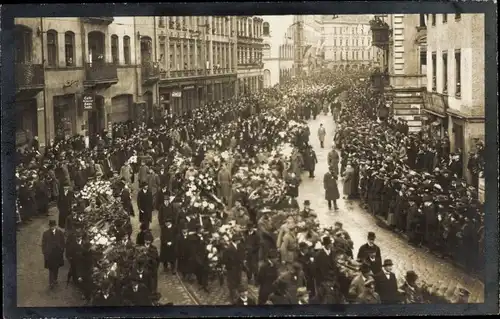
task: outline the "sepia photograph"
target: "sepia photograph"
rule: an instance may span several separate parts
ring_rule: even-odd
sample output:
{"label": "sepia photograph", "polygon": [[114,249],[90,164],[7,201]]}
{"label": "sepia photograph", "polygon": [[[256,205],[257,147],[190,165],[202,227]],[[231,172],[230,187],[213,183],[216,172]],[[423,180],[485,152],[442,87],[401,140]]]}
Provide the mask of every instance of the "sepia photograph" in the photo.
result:
{"label": "sepia photograph", "polygon": [[15,17],[13,26],[15,102],[15,238],[17,307],[75,307],[337,305],[479,304],[485,302],[485,32],[484,13],[402,14],[337,14],[173,16]]}

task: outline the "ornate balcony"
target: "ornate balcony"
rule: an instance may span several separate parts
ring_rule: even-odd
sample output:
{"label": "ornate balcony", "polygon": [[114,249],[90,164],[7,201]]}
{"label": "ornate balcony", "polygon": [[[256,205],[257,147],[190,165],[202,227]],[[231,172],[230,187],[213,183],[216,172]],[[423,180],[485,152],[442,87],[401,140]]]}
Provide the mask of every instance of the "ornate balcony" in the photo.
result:
{"label": "ornate balcony", "polygon": [[158,63],[152,62],[144,62],[141,67],[142,73],[142,78],[143,84],[148,85],[154,84],[160,80],[160,68]]}
{"label": "ornate balcony", "polygon": [[391,32],[388,24],[380,19],[381,18],[376,18],[375,20],[371,20],[370,23],[370,28],[372,32],[372,45],[378,47],[382,48],[386,47],[389,43],[390,33]]}
{"label": "ornate balcony", "polygon": [[19,94],[34,95],[44,89],[44,68],[42,64],[20,63],[15,63],[15,73],[16,93]]}
{"label": "ornate balcony", "polygon": [[114,19],[113,17],[86,17],[81,19],[87,23],[97,24],[106,25],[113,23]]}
{"label": "ornate balcony", "polygon": [[118,82],[117,65],[111,63],[99,62],[94,62],[90,63],[87,63],[85,67],[85,76],[84,85],[85,87],[104,86],[110,86]]}

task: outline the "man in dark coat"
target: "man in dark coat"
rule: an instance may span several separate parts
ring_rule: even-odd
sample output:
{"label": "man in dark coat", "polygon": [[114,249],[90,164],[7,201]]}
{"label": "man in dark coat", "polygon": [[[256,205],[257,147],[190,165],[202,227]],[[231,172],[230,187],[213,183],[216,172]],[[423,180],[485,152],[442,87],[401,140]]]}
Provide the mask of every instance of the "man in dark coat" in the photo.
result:
{"label": "man in dark coat", "polygon": [[145,237],[145,246],[147,250],[148,259],[147,264],[148,271],[151,275],[151,283],[150,285],[152,293],[156,293],[158,284],[158,271],[160,259],[157,247],[152,244],[154,239],[151,233],[147,233]]}
{"label": "man in dark coat", "polygon": [[70,190],[69,183],[64,183],[63,190],[64,191],[60,192],[59,197],[57,202],[57,206],[59,213],[59,217],[58,224],[60,228],[64,228],[66,224],[66,221],[68,217],[71,213],[72,205],[74,197],[72,192]]}
{"label": "man in dark coat", "polygon": [[192,274],[193,269],[193,265],[189,262],[190,254],[192,249],[190,243],[187,229],[183,229],[179,235],[177,239],[177,244],[178,244],[176,253],[177,265],[179,271],[182,275],[183,279],[185,279]]}
{"label": "man in dark coat", "polygon": [[80,275],[78,272],[78,266],[84,262],[84,258],[83,237],[81,232],[77,232],[77,233],[73,235],[69,235],[66,240],[66,247],[65,249],[66,253],[66,257],[69,262],[70,266],[67,277],[67,282],[68,284],[72,278],[74,284],[77,285],[78,283],[78,279]]}
{"label": "man in dark coat", "polygon": [[130,189],[129,188],[127,184],[125,184],[123,188],[120,196],[121,198],[122,205],[124,209],[129,215],[130,216],[135,216],[135,215],[132,202]]}
{"label": "man in dark coat", "polygon": [[305,156],[304,159],[304,163],[305,169],[309,172],[309,176],[310,178],[314,178],[315,177],[314,175],[315,167],[318,162],[317,157],[315,152],[312,148],[312,146],[309,146]]}
{"label": "man in dark coat", "polygon": [[384,260],[382,271],[374,276],[376,292],[380,295],[381,302],[385,304],[391,304],[398,303],[402,300],[400,294],[398,291],[397,280],[395,275],[392,271],[393,264],[391,259]]}
{"label": "man in dark coat", "polygon": [[234,303],[234,305],[239,306],[253,306],[257,305],[256,301],[251,297],[249,297],[248,293],[248,289],[245,285],[241,285],[238,290],[239,296],[239,297]]}
{"label": "man in dark coat", "polygon": [[337,265],[335,253],[332,249],[332,242],[330,237],[326,236],[322,240],[323,249],[318,252],[315,258],[315,279],[317,284],[329,281],[335,281],[338,276],[339,271]]}
{"label": "man in dark coat", "polygon": [[312,298],[314,297],[316,289],[315,287],[314,274],[315,273],[314,266],[315,259],[313,255],[309,250],[308,245],[304,242],[299,243],[299,252],[297,257],[297,261],[301,264],[305,277],[307,290],[309,291],[309,297]]}
{"label": "man in dark coat", "polygon": [[332,201],[335,210],[338,210],[338,208],[336,200],[340,198],[340,196],[337,184],[337,180],[338,176],[335,172],[337,170],[333,167],[330,167],[330,171],[326,173],[325,173],[324,177],[323,182],[325,193],[325,199],[328,203],[328,207],[331,211],[332,205]]}
{"label": "man in dark coat", "polygon": [[339,160],[340,160],[338,152],[334,149],[332,147],[332,150],[328,153],[327,162],[328,160],[328,165],[329,167],[334,169],[333,173],[334,171],[338,176],[338,168]]}
{"label": "man in dark coat", "polygon": [[258,263],[259,259],[258,257],[260,246],[260,237],[258,233],[256,228],[252,225],[249,230],[247,236],[245,240],[246,255],[247,271],[247,279],[251,282],[256,278],[258,271]]}
{"label": "man in dark coat", "polygon": [[237,290],[241,283],[242,275],[244,268],[245,253],[241,243],[242,238],[238,235],[233,235],[232,241],[226,249],[223,254],[223,263],[226,267],[227,273],[227,283],[230,294],[231,301],[234,302],[237,297]]}
{"label": "man in dark coat", "polygon": [[170,267],[171,272],[175,275],[176,257],[176,234],[177,236],[176,229],[171,220],[167,220],[161,227],[160,242],[161,240],[160,253],[160,260],[163,264],[165,273]]}
{"label": "man in dark coat", "polygon": [[122,302],[118,297],[111,287],[112,286],[110,282],[106,282],[108,283],[104,283],[102,289],[96,293],[96,294],[93,298],[92,302],[92,306],[103,307],[115,307],[122,306]]}
{"label": "man in dark coat", "polygon": [[151,192],[148,188],[148,183],[141,184],[141,190],[138,192],[137,203],[139,211],[139,221],[142,223],[147,225],[148,227],[152,220],[153,203],[153,196]]}
{"label": "man in dark coat", "polygon": [[381,252],[379,246],[374,243],[376,238],[376,237],[374,232],[368,232],[367,241],[367,243],[363,244],[359,249],[357,256],[357,260],[361,262],[365,262],[370,256],[370,252],[374,252],[375,254],[375,258],[374,262],[378,265],[382,266]]}
{"label": "man in dark coat", "polygon": [[273,284],[277,279],[279,275],[278,271],[277,262],[278,256],[276,250],[270,250],[268,254],[264,263],[260,268],[257,277],[256,282],[259,286],[258,299],[258,304],[263,305],[268,301],[269,295],[273,292],[274,288]]}
{"label": "man in dark coat", "polygon": [[58,272],[60,267],[64,266],[64,260],[65,238],[63,231],[57,228],[55,220],[49,220],[49,229],[44,232],[42,238],[42,252],[44,256],[44,264],[45,268],[49,270],[49,285],[51,289],[57,284]]}
{"label": "man in dark coat", "polygon": [[152,302],[150,298],[151,295],[146,285],[136,280],[132,280],[131,285],[126,286],[123,292],[124,305],[129,306],[152,306]]}

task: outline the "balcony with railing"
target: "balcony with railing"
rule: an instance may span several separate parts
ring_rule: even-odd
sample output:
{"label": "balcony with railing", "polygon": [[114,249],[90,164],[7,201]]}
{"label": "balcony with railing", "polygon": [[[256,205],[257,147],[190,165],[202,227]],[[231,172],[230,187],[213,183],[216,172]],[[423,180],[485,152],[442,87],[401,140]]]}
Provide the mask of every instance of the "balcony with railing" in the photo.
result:
{"label": "balcony with railing", "polygon": [[97,24],[106,25],[113,23],[114,19],[113,17],[86,17],[81,19],[87,23]]}
{"label": "balcony with railing", "polygon": [[372,46],[375,46],[380,48],[384,48],[389,44],[390,32],[390,28],[388,24],[378,17],[376,17],[376,18],[370,21],[370,29],[372,33]]}
{"label": "balcony with railing", "polygon": [[15,63],[15,73],[16,93],[20,93],[35,94],[43,90],[45,84],[44,77],[44,68],[42,64],[20,63]]}
{"label": "balcony with railing", "polygon": [[85,75],[84,86],[89,87],[100,85],[108,86],[118,83],[118,78],[117,65],[112,63],[98,62],[93,62],[85,64]]}
{"label": "balcony with railing", "polygon": [[142,65],[142,79],[144,84],[148,85],[156,83],[160,78],[160,68],[158,63],[152,62],[144,62]]}

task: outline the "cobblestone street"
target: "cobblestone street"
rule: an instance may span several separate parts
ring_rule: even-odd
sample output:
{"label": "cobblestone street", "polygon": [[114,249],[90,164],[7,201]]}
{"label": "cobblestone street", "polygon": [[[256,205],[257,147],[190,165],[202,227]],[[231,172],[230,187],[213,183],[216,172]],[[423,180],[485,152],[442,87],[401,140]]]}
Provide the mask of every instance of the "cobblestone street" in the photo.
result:
{"label": "cobblestone street", "polygon": [[[319,115],[316,120],[309,121],[310,133],[310,141],[316,152],[318,160],[315,173],[316,179],[308,179],[307,174],[303,175],[299,193],[299,202],[301,206],[305,199],[311,200],[311,206],[315,210],[322,225],[333,225],[335,221],[343,222],[343,227],[348,231],[354,242],[354,250],[356,255],[360,246],[366,243],[366,236],[369,231],[374,231],[377,236],[376,243],[380,246],[383,259],[393,259],[396,276],[401,278],[409,270],[414,270],[423,281],[436,284],[440,287],[453,287],[458,285],[467,289],[471,292],[470,302],[484,302],[484,284],[448,262],[433,255],[421,249],[411,246],[403,239],[394,233],[376,225],[376,219],[359,206],[357,201],[338,200],[339,211],[329,211],[324,197],[323,182],[323,175],[328,171],[327,158],[328,153],[331,149],[335,126],[331,116]],[[317,134],[320,123],[326,128],[327,134],[325,141],[325,148],[321,149]],[[342,197],[342,183],[339,179],[339,191]]]}
{"label": "cobblestone street", "polygon": [[[376,219],[362,209],[356,201],[345,201],[341,199],[338,202],[340,208],[337,212],[328,210],[324,196],[322,178],[327,169],[327,155],[332,146],[334,126],[330,116],[320,115],[317,119],[309,123],[311,132],[310,141],[316,151],[318,162],[314,179],[309,179],[304,172],[299,194],[300,205],[307,199],[311,201],[312,207],[317,213],[321,224],[332,225],[336,221],[342,222],[354,241],[355,253],[366,240],[367,231],[374,231],[377,235],[376,243],[381,247],[382,258],[391,258],[395,265],[394,270],[400,279],[407,270],[413,270],[426,282],[436,284],[440,287],[450,287],[459,286],[467,288],[471,293],[470,302],[482,302],[484,298],[484,284],[448,262],[409,244],[402,238],[390,231],[376,226]],[[48,218],[40,216],[21,228],[17,235],[17,287],[18,305],[26,307],[43,307],[84,306],[80,293],[72,285],[66,286],[67,264],[59,270],[59,286],[52,291],[48,291],[48,273],[43,267],[43,258],[40,247],[42,234],[47,228]],[[161,303],[172,302],[176,305],[194,305],[198,304],[215,305],[228,304],[229,296],[225,285],[214,282],[209,285],[210,293],[203,292],[195,283],[180,281],[178,276],[163,272],[160,267],[158,289],[162,296]],[[327,130],[327,137],[324,150],[320,148],[316,132],[321,122]],[[156,246],[160,246],[159,240],[160,232],[156,212],[154,212],[151,226]],[[132,220],[134,232],[132,237],[134,241],[139,228],[138,213],[135,205],[136,215]],[[53,208],[51,212],[51,218],[57,219],[57,209]],[[256,296],[256,287],[251,287],[251,292]],[[339,180],[339,190],[342,194],[342,186]]]}

